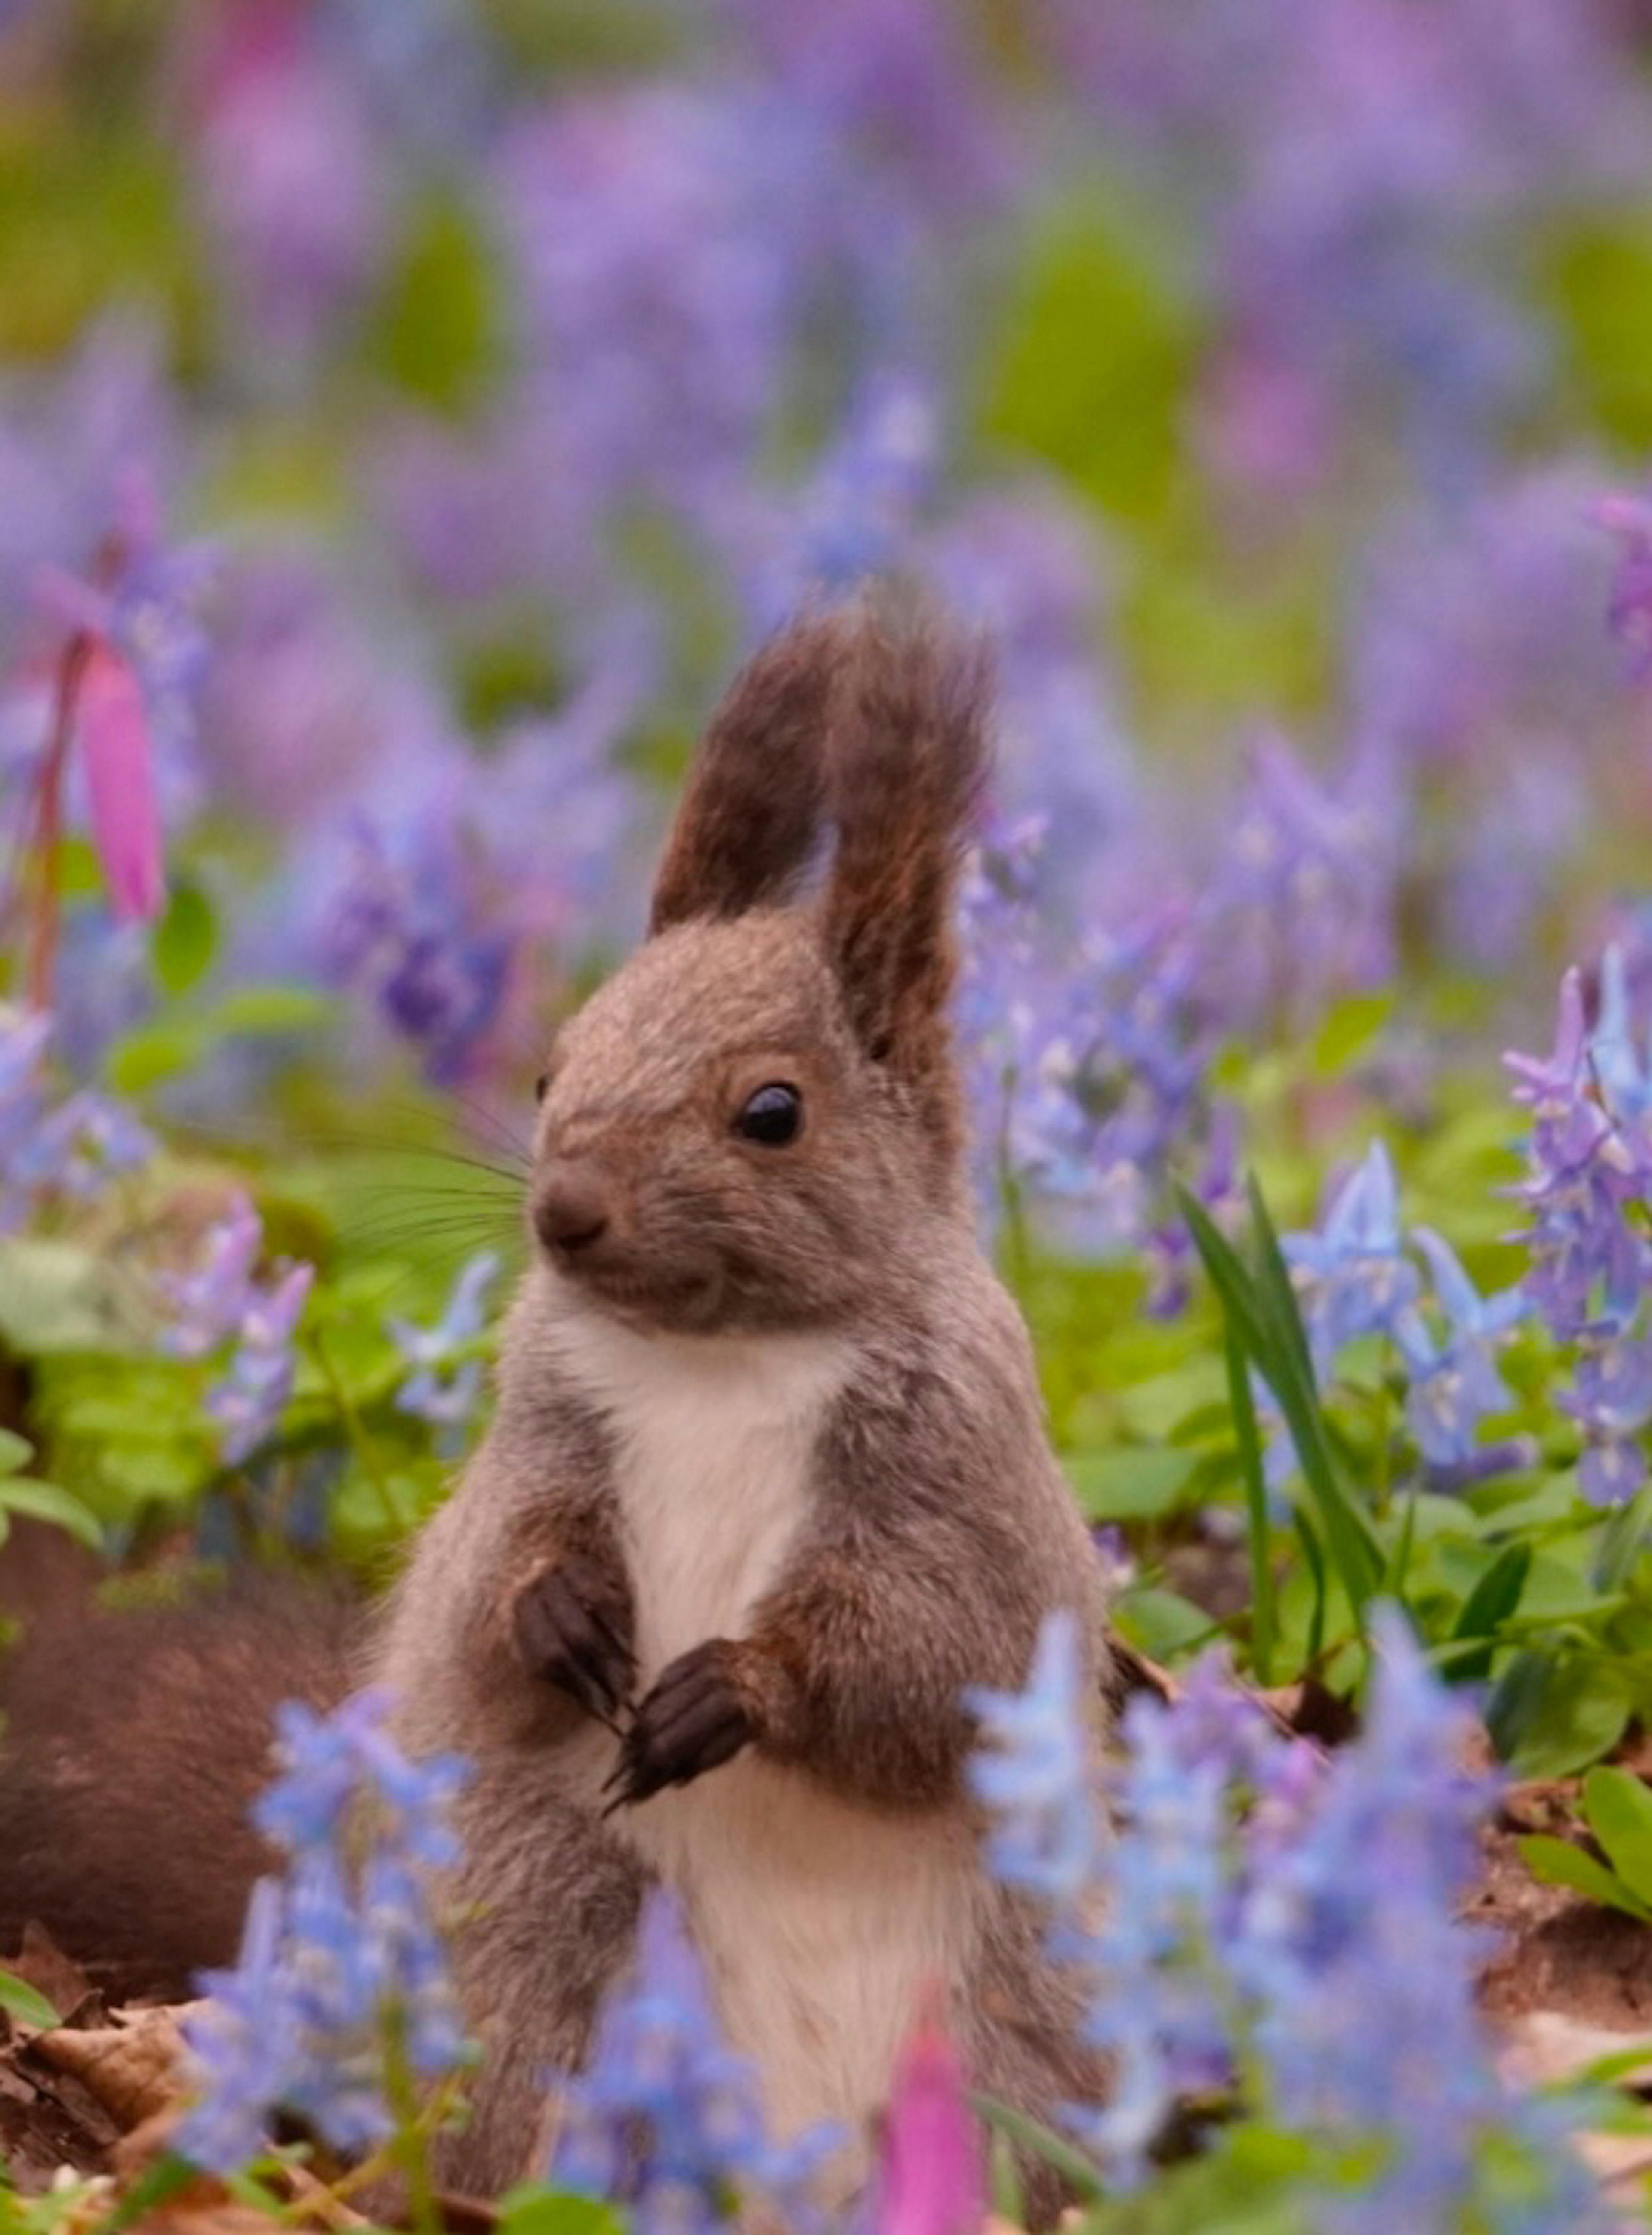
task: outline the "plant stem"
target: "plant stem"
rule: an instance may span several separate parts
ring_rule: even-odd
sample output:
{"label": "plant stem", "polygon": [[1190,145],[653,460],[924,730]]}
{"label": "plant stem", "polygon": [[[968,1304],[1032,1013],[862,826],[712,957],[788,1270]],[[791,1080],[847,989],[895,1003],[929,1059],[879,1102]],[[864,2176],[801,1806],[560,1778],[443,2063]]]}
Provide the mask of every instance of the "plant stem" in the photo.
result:
{"label": "plant stem", "polygon": [[30,1005],[43,1013],[49,1011],[61,916],[60,853],[63,778],[78,695],[94,645],[89,632],[78,629],[69,639],[57,664],[47,748],[40,778],[39,801],[34,846],[36,891],[27,974]]}
{"label": "plant stem", "polygon": [[414,2235],[441,2235],[441,2219],[437,2210],[429,2162],[428,2139],[421,2116],[416,2085],[407,2056],[403,2019],[400,2007],[392,2002],[383,2012],[384,2064],[386,2098],[396,2127],[388,2150],[407,2184],[407,2208]]}
{"label": "plant stem", "polygon": [[406,1518],[399,1511],[393,1486],[360,1418],[359,1412],[328,1353],[319,1330],[312,1328],[307,1334],[308,1345],[343,1419],[351,1443],[364,1470],[372,1484],[393,1532],[400,1532]]}

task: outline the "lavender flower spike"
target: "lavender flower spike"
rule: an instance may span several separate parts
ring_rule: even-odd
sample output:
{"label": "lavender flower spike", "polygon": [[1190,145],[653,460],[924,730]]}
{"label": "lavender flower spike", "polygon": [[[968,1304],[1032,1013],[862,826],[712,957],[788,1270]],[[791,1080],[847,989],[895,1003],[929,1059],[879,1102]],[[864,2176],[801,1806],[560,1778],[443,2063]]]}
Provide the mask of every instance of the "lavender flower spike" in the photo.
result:
{"label": "lavender flower spike", "polygon": [[485,1298],[501,1267],[498,1253],[485,1250],[474,1255],[462,1268],[440,1319],[427,1330],[396,1315],[386,1319],[387,1330],[412,1371],[396,1393],[396,1407],[444,1426],[462,1424],[473,1411],[481,1393],[481,1361],[462,1354],[481,1333],[485,1321]]}
{"label": "lavender flower spike", "polygon": [[382,2069],[390,2025],[415,2074],[431,2080],[456,2068],[465,2053],[457,2010],[430,1905],[426,1874],[459,1858],[444,1813],[464,1766],[448,1756],[415,1764],[403,1758],[384,1727],[390,1701],[377,1691],[357,1694],[325,1718],[292,1703],[279,1711],[281,1774],[255,1812],[259,1826],[286,1854],[283,1876],[263,1879],[254,1890],[238,1964],[202,1978],[207,2005],[185,2024],[198,2099],[178,2127],[177,2148],[197,2163],[221,2173],[237,2170],[262,2153],[270,2118],[281,2108],[303,2116],[335,2147],[354,2151],[382,2141],[393,2124]]}
{"label": "lavender flower spike", "polygon": [[552,2181],[578,2192],[628,2202],[633,2235],[707,2235],[724,2222],[724,2192],[730,2185],[776,2207],[782,2223],[794,2228],[809,2221],[809,2178],[838,2137],[826,2130],[812,2131],[783,2149],[769,2141],[757,2100],[756,2075],[719,2041],[702,1970],[672,1896],[656,1889],[643,1908],[635,1977],[611,1997],[602,2015],[588,2068],[560,2089],[560,2121],[548,2171]]}
{"label": "lavender flower spike", "polygon": [[1319,1231],[1287,1235],[1280,1244],[1301,1294],[1316,1373],[1327,1378],[1343,1344],[1366,1334],[1393,1332],[1400,1316],[1416,1297],[1420,1282],[1402,1249],[1397,1183],[1386,1148],[1374,1140],[1360,1165],[1336,1192]]}
{"label": "lavender flower spike", "polygon": [[1072,1917],[1097,1878],[1102,1848],[1102,1828],[1084,1699],[1076,1619],[1065,1609],[1048,1616],[1040,1633],[1026,1689],[1019,1694],[973,1688],[964,1698],[990,1750],[974,1754],[968,1769],[972,1790],[995,1817],[987,1844],[988,1864],[1003,1883],[1038,1896],[1059,1918]]}

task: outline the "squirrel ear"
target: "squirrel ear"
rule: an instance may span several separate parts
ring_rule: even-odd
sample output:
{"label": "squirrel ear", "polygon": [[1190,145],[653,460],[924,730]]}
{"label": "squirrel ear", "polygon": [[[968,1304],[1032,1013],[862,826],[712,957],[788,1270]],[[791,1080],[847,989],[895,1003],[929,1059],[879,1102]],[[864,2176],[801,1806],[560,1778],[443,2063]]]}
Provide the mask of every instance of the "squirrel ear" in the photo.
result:
{"label": "squirrel ear", "polygon": [[694,917],[733,917],[757,905],[783,901],[806,864],[823,818],[826,788],[824,737],[833,694],[839,685],[849,640],[842,621],[830,617],[797,621],[761,649],[741,672],[714,714],[697,754],[656,880],[649,926],[651,934]]}
{"label": "squirrel ear", "polygon": [[908,1085],[941,1146],[950,1153],[960,1144],[961,1118],[947,1011],[958,963],[953,906],[960,855],[987,778],[990,669],[984,646],[921,616],[869,619],[861,629],[834,727],[831,772],[838,842],[824,910],[824,938],[854,1028],[869,1054]]}

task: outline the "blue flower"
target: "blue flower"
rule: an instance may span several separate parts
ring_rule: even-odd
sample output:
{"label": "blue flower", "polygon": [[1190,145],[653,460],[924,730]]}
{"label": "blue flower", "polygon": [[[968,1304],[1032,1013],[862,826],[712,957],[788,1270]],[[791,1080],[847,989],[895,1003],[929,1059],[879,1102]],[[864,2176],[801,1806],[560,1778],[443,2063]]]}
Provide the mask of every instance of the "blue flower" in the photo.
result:
{"label": "blue flower", "polygon": [[1417,1273],[1404,1254],[1400,1226],[1398,1190],[1391,1162],[1383,1143],[1373,1140],[1360,1165],[1336,1192],[1319,1231],[1284,1235],[1280,1243],[1303,1301],[1305,1320],[1317,1373],[1328,1379],[1342,1345],[1366,1334],[1393,1334],[1421,1286]]}
{"label": "blue flower", "polygon": [[1004,1883],[1037,1896],[1060,1913],[1077,1904],[1097,1878],[1103,1832],[1087,1724],[1078,1626],[1071,1611],[1051,1614],[1041,1629],[1026,1688],[1007,1694],[979,1688],[967,1692],[964,1703],[977,1720],[986,1748],[971,1758],[970,1786],[994,1819],[987,1845],[988,1864]]}
{"label": "blue flower", "polygon": [[644,1902],[633,1979],[613,1993],[600,2017],[587,2069],[557,2090],[561,2115],[547,2178],[566,2189],[626,2202],[637,2235],[690,2235],[720,2225],[725,2219],[724,2192],[730,2186],[765,2204],[788,2225],[810,2225],[809,2183],[816,2169],[841,2138],[829,2129],[813,2129],[783,2147],[770,2142],[753,2071],[722,2045],[699,1964],[672,1897],[658,1888]]}
{"label": "blue flower", "polygon": [[485,1321],[485,1295],[500,1269],[498,1253],[482,1250],[469,1259],[457,1277],[443,1312],[433,1327],[421,1329],[401,1317],[391,1316],[385,1321],[394,1343],[413,1371],[397,1389],[394,1400],[397,1408],[442,1426],[460,1426],[471,1416],[482,1392],[481,1361],[462,1354],[479,1335]]}
{"label": "blue flower", "polygon": [[384,1729],[390,1701],[375,1690],[356,1694],[326,1717],[290,1702],[279,1716],[280,1774],[254,1812],[259,1825],[286,1854],[285,1873],[254,1888],[238,1964],[202,1978],[207,2005],[185,2026],[198,2098],[179,2127],[178,2148],[201,2166],[229,2173],[261,2153],[269,2119],[279,2108],[305,2117],[336,2147],[354,2152],[382,2142],[394,2123],[383,2082],[387,2028],[395,2027],[401,2053],[416,2075],[431,2080],[454,2069],[465,2055],[463,2035],[430,1904],[428,1874],[459,1859],[445,1813],[464,1771],[450,1756],[412,1764]]}
{"label": "blue flower", "polygon": [[1459,1465],[1472,1457],[1479,1420],[1511,1404],[1510,1393],[1492,1360],[1497,1345],[1529,1310],[1529,1300],[1518,1288],[1482,1300],[1452,1249],[1439,1235],[1426,1228],[1415,1229],[1413,1238],[1429,1262],[1433,1280],[1433,1297],[1446,1320],[1447,1340],[1438,1343],[1417,1309],[1404,1313],[1395,1330],[1411,1380],[1406,1417],[1424,1457],[1436,1465]]}

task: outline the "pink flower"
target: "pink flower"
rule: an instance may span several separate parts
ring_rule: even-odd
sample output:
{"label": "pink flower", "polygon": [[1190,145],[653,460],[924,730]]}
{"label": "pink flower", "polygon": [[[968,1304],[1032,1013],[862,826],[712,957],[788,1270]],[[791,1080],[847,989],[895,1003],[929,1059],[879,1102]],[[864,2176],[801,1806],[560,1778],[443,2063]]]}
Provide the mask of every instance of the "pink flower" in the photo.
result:
{"label": "pink flower", "polygon": [[148,919],[159,913],[165,897],[161,827],[150,739],[141,687],[132,666],[100,640],[92,646],[76,696],[77,734],[87,777],[92,836],[116,914],[129,921]]}
{"label": "pink flower", "polygon": [[985,2203],[978,2135],[967,2103],[960,2060],[941,2023],[940,1995],[933,1994],[899,2061],[884,2137],[874,2235],[975,2235],[983,2220]]}

